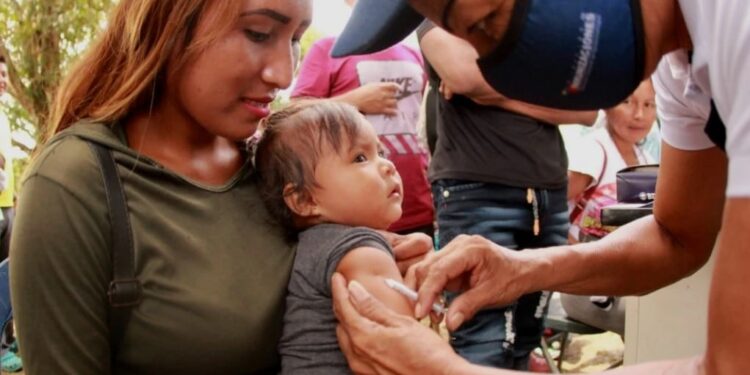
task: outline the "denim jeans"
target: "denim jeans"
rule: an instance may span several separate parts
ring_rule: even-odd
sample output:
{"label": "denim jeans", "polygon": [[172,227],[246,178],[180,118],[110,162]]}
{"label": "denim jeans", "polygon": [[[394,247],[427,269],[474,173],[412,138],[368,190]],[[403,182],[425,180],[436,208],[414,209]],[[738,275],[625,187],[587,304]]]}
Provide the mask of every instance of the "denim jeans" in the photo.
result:
{"label": "denim jeans", "polygon": [[[437,243],[442,247],[460,234],[472,234],[481,235],[497,244],[510,249],[530,249],[565,244],[567,240],[568,222],[566,188],[552,190],[534,189],[532,194],[536,202],[536,210],[539,223],[539,234],[534,233],[534,205],[528,202],[528,189],[495,184],[457,180],[438,180],[432,185],[437,219]],[[523,296],[508,306],[486,309],[477,313],[474,318],[466,322],[456,331],[451,333],[451,344],[458,354],[473,363],[503,368],[526,369],[530,352],[539,345],[550,292],[536,292]],[[449,303],[456,296],[449,294],[446,297]]]}
{"label": "denim jeans", "polygon": [[10,236],[13,221],[15,212],[13,207],[4,207],[0,208],[2,211],[2,218],[0,221],[0,262],[7,258],[9,254]]}

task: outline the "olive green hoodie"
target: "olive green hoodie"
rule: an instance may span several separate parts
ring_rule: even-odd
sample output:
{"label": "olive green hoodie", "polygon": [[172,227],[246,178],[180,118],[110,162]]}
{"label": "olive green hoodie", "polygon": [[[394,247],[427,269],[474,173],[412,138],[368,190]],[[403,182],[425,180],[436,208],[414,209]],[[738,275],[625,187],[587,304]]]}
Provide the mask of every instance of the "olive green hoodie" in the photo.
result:
{"label": "olive green hoodie", "polygon": [[[283,241],[283,232],[271,223],[255,188],[249,162],[223,186],[207,186],[185,178],[127,147],[122,129],[84,122],[65,130],[52,139],[29,168],[22,184],[11,248],[11,283],[16,322],[26,374],[105,374],[111,372],[117,374],[244,374],[271,371],[278,365],[277,346],[282,321],[284,297],[294,255],[293,248]],[[100,143],[111,149],[124,187],[134,239],[136,274],[143,287],[143,300],[132,312],[114,367],[110,365],[107,288],[112,276],[110,227],[101,171],[88,141]]]}

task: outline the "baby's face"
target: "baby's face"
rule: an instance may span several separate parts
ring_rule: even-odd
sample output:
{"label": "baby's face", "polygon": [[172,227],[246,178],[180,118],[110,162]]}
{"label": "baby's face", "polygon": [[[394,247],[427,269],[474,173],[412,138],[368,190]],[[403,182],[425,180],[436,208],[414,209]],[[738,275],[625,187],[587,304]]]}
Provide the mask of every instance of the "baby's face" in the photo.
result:
{"label": "baby's face", "polygon": [[360,127],[360,132],[357,138],[346,143],[340,153],[326,146],[316,168],[315,177],[319,187],[312,193],[323,221],[355,226],[364,226],[376,229],[385,229],[401,217],[402,212],[403,188],[401,179],[392,162],[383,157],[382,149],[373,127],[365,122]]}

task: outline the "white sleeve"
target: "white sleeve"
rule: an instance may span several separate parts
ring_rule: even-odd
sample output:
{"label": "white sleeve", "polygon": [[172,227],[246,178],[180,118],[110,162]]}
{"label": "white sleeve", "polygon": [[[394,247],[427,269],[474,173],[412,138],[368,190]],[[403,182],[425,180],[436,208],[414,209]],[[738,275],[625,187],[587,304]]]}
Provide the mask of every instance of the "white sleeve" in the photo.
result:
{"label": "white sleeve", "polygon": [[715,146],[704,132],[710,112],[710,98],[698,95],[687,96],[689,76],[686,72],[690,66],[680,66],[682,58],[683,51],[677,51],[664,57],[661,61],[652,78],[656,93],[657,109],[658,117],[661,123],[662,139],[671,146],[683,150],[701,150]]}
{"label": "white sleeve", "polygon": [[571,144],[567,149],[568,151],[569,163],[568,170],[574,172],[580,173],[591,177],[592,181],[586,188],[596,185],[604,167],[604,151],[602,146],[595,141],[592,133],[588,136]]}
{"label": "white sleeve", "polygon": [[[729,164],[728,172],[727,197],[750,197],[750,52],[747,47],[750,46],[750,28],[741,26],[747,26],[746,16],[729,18],[722,26],[727,30],[735,30],[731,38],[727,38],[720,44],[715,46],[716,52],[712,53],[710,63],[711,86],[715,104],[719,114],[726,127],[726,141],[725,148],[727,153]],[[722,5],[731,8],[739,7],[746,9],[744,15],[750,7],[746,1]],[[733,27],[742,27],[737,30]]]}

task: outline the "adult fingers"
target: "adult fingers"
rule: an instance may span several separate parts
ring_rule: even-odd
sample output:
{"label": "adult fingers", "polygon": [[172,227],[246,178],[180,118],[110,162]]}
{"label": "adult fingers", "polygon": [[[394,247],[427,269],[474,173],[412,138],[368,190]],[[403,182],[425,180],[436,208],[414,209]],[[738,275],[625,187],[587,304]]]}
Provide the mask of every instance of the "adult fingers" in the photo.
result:
{"label": "adult fingers", "polygon": [[352,303],[352,299],[346,284],[345,278],[340,273],[334,273],[331,280],[333,303],[333,309],[336,316],[340,323],[346,331],[366,331],[369,322],[359,314],[357,310]]}
{"label": "adult fingers", "polygon": [[455,271],[459,269],[463,271],[464,267],[459,266],[464,263],[460,257],[452,256],[448,255],[440,258],[431,265],[425,277],[421,280],[418,292],[418,299],[415,308],[415,316],[419,319],[423,318],[430,310],[431,305],[440,297],[450,281],[457,275],[461,275],[462,271]]}
{"label": "adult fingers", "polygon": [[389,97],[384,100],[383,100],[382,104],[384,108],[385,111],[397,111],[398,107],[398,102],[396,98],[394,97]]}
{"label": "adult fingers", "polygon": [[394,82],[384,82],[382,86],[381,87],[386,91],[392,94],[393,94],[397,93],[400,88],[400,85]]}
{"label": "adult fingers", "polygon": [[[416,291],[417,287],[415,272],[416,268],[415,265],[420,263],[422,261],[417,261],[419,262],[414,263],[407,268],[405,272],[402,271],[402,275],[404,279],[404,284],[410,288]],[[400,270],[402,265],[399,265]]]}
{"label": "adult fingers", "polygon": [[415,308],[415,313],[418,318],[424,317],[429,310],[430,306],[439,295],[446,289],[454,289],[459,285],[463,284],[463,280],[468,278],[482,263],[477,261],[476,251],[470,251],[470,247],[460,247],[452,249],[443,249],[433,262],[425,268],[421,270],[417,270],[418,283],[420,286],[418,292],[419,296],[417,304]]}
{"label": "adult fingers", "polygon": [[451,100],[453,95],[453,92],[449,87],[445,86],[442,91],[442,93],[444,97],[445,100]]}
{"label": "adult fingers", "polygon": [[[367,349],[369,341],[367,333],[379,328],[378,325],[361,316],[352,302],[354,298],[347,287],[346,280],[340,273],[334,273],[331,279],[331,286],[333,294],[333,310],[340,323],[336,328],[336,337],[338,338],[340,346],[355,373],[371,374],[383,372],[376,370],[368,360],[366,347]],[[352,339],[352,337],[359,338],[358,340]]]}
{"label": "adult fingers", "polygon": [[398,314],[394,312],[373,296],[357,281],[350,281],[348,289],[352,303],[356,310],[363,318],[386,327],[392,327],[398,325],[402,317]]}
{"label": "adult fingers", "polygon": [[374,368],[369,365],[366,358],[356,351],[346,330],[341,325],[337,325],[336,332],[340,348],[347,359],[348,365],[353,372],[357,374],[376,374]]}
{"label": "adult fingers", "polygon": [[475,315],[477,311],[486,306],[487,296],[485,295],[487,291],[482,289],[480,285],[462,293],[451,302],[446,319],[446,326],[450,331],[454,331],[459,328],[461,324]]}

